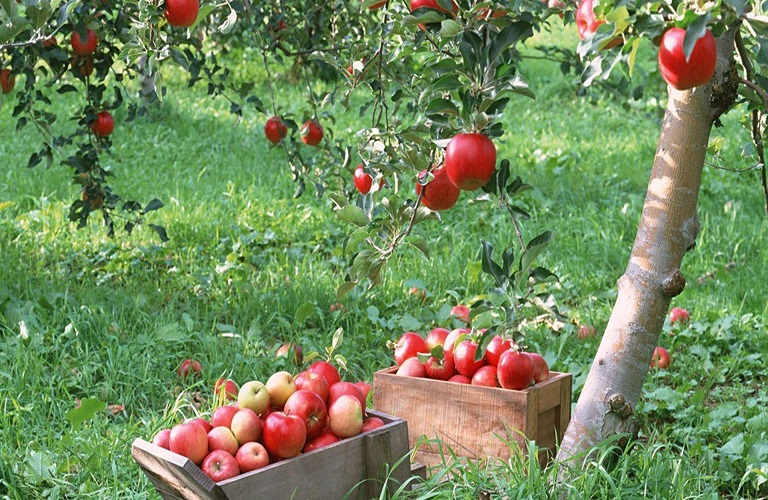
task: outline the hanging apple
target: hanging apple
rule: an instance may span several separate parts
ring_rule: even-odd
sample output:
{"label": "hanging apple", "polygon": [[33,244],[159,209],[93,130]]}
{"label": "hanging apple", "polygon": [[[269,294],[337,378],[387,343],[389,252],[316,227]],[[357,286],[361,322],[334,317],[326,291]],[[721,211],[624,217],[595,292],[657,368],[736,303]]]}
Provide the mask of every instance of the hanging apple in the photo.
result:
{"label": "hanging apple", "polygon": [[689,57],[686,61],[683,47],[686,31],[681,28],[670,28],[664,33],[659,50],[658,58],[659,68],[664,79],[669,85],[678,90],[687,90],[707,83],[714,75],[717,57],[717,46],[711,31],[707,30],[703,36],[697,40]]}

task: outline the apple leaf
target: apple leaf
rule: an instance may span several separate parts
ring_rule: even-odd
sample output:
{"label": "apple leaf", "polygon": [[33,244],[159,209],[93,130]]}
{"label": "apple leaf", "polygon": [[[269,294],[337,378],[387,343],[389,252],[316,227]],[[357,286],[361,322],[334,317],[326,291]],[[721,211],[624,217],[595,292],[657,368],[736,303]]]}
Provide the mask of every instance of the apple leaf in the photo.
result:
{"label": "apple leaf", "polygon": [[76,429],[80,427],[82,423],[93,418],[98,412],[103,412],[106,408],[106,403],[96,398],[87,398],[82,400],[80,406],[67,412],[65,415],[66,420]]}
{"label": "apple leaf", "polygon": [[497,59],[499,55],[503,53],[519,41],[533,36],[532,24],[524,21],[509,23],[498,35],[494,37],[490,48],[489,61],[493,62]]}
{"label": "apple leaf", "polygon": [[706,14],[698,17],[691,23],[688,25],[684,39],[683,46],[683,50],[686,62],[688,62],[697,41],[705,35],[707,30],[707,25],[712,15],[708,12]]}
{"label": "apple leaf", "polygon": [[368,224],[369,220],[366,214],[361,208],[351,205],[347,205],[336,212],[338,218],[346,222],[348,222],[358,227],[364,226]]}
{"label": "apple leaf", "polygon": [[457,36],[462,30],[461,25],[457,22],[451,19],[447,19],[442,21],[441,25],[440,36],[444,38],[451,38]]}
{"label": "apple leaf", "polygon": [[338,287],[336,295],[338,301],[341,299],[359,283],[356,281],[347,281]]}

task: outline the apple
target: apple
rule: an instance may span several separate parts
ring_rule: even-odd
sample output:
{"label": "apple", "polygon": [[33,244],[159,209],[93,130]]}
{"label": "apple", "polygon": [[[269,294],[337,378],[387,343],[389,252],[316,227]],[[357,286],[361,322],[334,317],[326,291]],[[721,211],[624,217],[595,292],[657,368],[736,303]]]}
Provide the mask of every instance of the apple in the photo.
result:
{"label": "apple", "polygon": [[164,429],[156,433],[152,440],[152,444],[153,444],[162,448],[170,450],[170,441],[169,443],[171,431],[170,429]]}
{"label": "apple", "polygon": [[495,335],[489,343],[486,349],[486,360],[488,365],[497,366],[501,354],[512,347],[513,342],[499,335]]}
{"label": "apple", "polygon": [[[430,209],[436,211],[448,210],[455,205],[460,195],[460,190],[449,180],[446,168],[442,167],[432,171],[434,178],[423,186],[418,181],[415,186],[417,195],[421,195],[421,204]],[[423,179],[426,175],[428,171],[424,170],[419,173],[419,179]]]}
{"label": "apple", "polygon": [[328,384],[329,388],[334,384],[340,381],[340,376],[338,370],[330,362],[321,360],[313,363],[308,367],[307,371],[320,374],[324,376]]}
{"label": "apple", "polygon": [[269,141],[273,144],[279,143],[281,139],[285,138],[287,134],[287,129],[280,116],[271,116],[266,122],[264,127],[265,135]]}
{"label": "apple", "polygon": [[268,390],[264,384],[258,381],[250,381],[243,385],[238,393],[237,406],[240,408],[249,408],[258,414],[262,414],[267,408],[270,402],[270,398]]}
{"label": "apple", "polygon": [[73,70],[78,74],[84,78],[90,76],[93,72],[94,69],[92,56],[75,56],[71,62],[71,66]]}
{"label": "apple", "polygon": [[484,7],[477,10],[476,16],[480,19],[484,19],[488,17],[495,19],[505,16],[508,12],[506,9],[494,10],[487,7]]}
{"label": "apple", "polygon": [[657,346],[654,350],[650,364],[651,368],[658,369],[665,369],[669,367],[670,363],[670,357],[668,352],[664,347]]}
{"label": "apple", "polygon": [[372,186],[373,180],[372,176],[364,170],[363,165],[361,164],[356,167],[353,176],[353,180],[354,184],[357,189],[361,194],[365,195],[369,193]]}
{"label": "apple", "polygon": [[169,25],[176,27],[189,27],[193,25],[197,19],[199,11],[199,0],[165,0],[165,11],[164,15]]}
{"label": "apple", "polygon": [[292,362],[296,365],[301,364],[303,357],[303,351],[300,345],[288,342],[289,343],[284,343],[277,349],[276,356],[279,357],[288,357],[289,352],[293,352]]}
{"label": "apple", "polygon": [[496,161],[496,149],[490,138],[483,134],[477,133],[461,133],[453,137],[446,148],[444,166],[451,182],[460,189],[470,191],[478,189],[487,183],[494,174]]}
{"label": "apple", "polygon": [[506,351],[501,355],[497,368],[497,376],[500,386],[506,389],[521,390],[530,386],[534,381],[534,367],[532,359],[524,353],[519,351],[510,349]]}
{"label": "apple", "polygon": [[450,12],[441,6],[439,4],[437,0],[410,0],[410,11],[412,12],[420,8],[427,8],[440,11],[449,14],[454,18],[458,12],[459,8],[455,1],[452,4],[452,12]]}
{"label": "apple", "polygon": [[449,377],[448,382],[458,383],[463,384],[471,384],[471,380],[470,378],[460,374],[455,374],[450,379]]}
{"label": "apple", "polygon": [[444,344],[444,352],[453,352],[456,340],[463,335],[467,335],[471,333],[471,328],[458,328],[451,331],[446,338]]}
{"label": "apple", "polygon": [[[555,9],[563,11],[567,6],[565,2],[561,0],[543,0],[547,5],[547,7],[551,9]],[[564,18],[564,14],[565,13],[561,12],[558,14],[560,18]]]}
{"label": "apple", "polygon": [[675,307],[669,311],[670,324],[673,325],[679,323],[685,325],[690,321],[690,314],[687,310],[680,308]]}
{"label": "apple", "polygon": [[426,371],[424,366],[421,362],[417,357],[413,357],[405,360],[399,367],[396,373],[397,375],[404,376],[422,378],[426,378]]}
{"label": "apple", "polygon": [[237,400],[239,389],[237,385],[233,380],[229,379],[220,378],[216,380],[214,387],[214,396],[218,398],[223,396],[223,400],[235,401]]}
{"label": "apple", "polygon": [[475,361],[475,355],[479,346],[476,342],[469,340],[464,340],[454,347],[453,355],[456,371],[461,374],[471,378],[478,369],[486,364],[485,359],[485,354],[479,359]]}
{"label": "apple", "polygon": [[363,424],[361,429],[361,433],[367,432],[381,427],[385,425],[385,422],[381,419],[377,417],[369,417],[364,419]]}
{"label": "apple", "polygon": [[491,387],[499,387],[497,376],[497,366],[485,365],[478,369],[471,378],[470,384],[473,385]]}
{"label": "apple", "polygon": [[414,332],[405,332],[394,345],[394,357],[397,364],[402,365],[405,360],[416,356],[417,354],[429,352],[427,345],[426,340],[418,334]]}
{"label": "apple", "polygon": [[539,353],[530,352],[526,353],[533,363],[534,371],[533,375],[534,377],[534,383],[538,383],[547,380],[549,377],[549,369],[548,365],[546,361]]}
{"label": "apple", "polygon": [[323,137],[323,129],[316,120],[312,119],[305,122],[300,129],[300,135],[302,142],[311,146],[315,146],[319,144]]}
{"label": "apple", "polygon": [[221,449],[217,449],[208,454],[203,461],[201,469],[207,476],[215,482],[223,481],[234,477],[240,474],[239,464],[233,455]]}
{"label": "apple", "polygon": [[360,433],[363,425],[363,408],[358,399],[353,396],[344,394],[330,404],[328,411],[329,428],[333,434],[342,439],[354,436]]}
{"label": "apple", "polygon": [[208,453],[208,443],[207,434],[200,425],[189,423],[178,424],[172,428],[169,438],[169,449],[173,452],[186,457],[198,466],[202,463]]}
{"label": "apple", "polygon": [[270,376],[266,383],[266,386],[269,393],[269,400],[271,405],[278,408],[282,408],[286,401],[297,390],[293,376],[290,372],[284,371],[279,371]]}
{"label": "apple", "polygon": [[317,394],[324,401],[328,400],[329,392],[328,382],[322,374],[308,371],[304,371],[299,373],[294,379],[298,391],[299,390],[308,390]]}
{"label": "apple", "polygon": [[595,327],[591,325],[581,325],[577,333],[577,339],[582,340],[598,335]]}
{"label": "apple", "polygon": [[450,331],[444,328],[437,327],[431,330],[427,335],[426,340],[428,351],[431,352],[437,345],[444,347],[445,342],[450,332]]}
{"label": "apple", "polygon": [[276,411],[269,414],[265,419],[262,434],[262,440],[264,446],[271,456],[278,458],[290,458],[299,454],[305,445],[306,437],[306,424],[299,416],[290,414],[280,411]]}
{"label": "apple", "polygon": [[238,440],[232,432],[229,427],[217,426],[212,429],[207,435],[209,452],[216,450],[223,450],[232,455],[236,454],[239,444]]}
{"label": "apple", "polygon": [[443,357],[430,356],[424,364],[425,373],[428,378],[446,381],[452,377],[455,373],[455,365],[453,357],[450,353],[443,353]]}
{"label": "apple", "polygon": [[[580,39],[585,39],[593,36],[596,32],[599,26],[607,21],[600,19],[596,19],[594,12],[593,0],[582,0],[578,7],[575,18]],[[617,46],[622,43],[621,37],[617,37],[606,44],[603,49],[609,49]]]}
{"label": "apple", "polygon": [[658,55],[658,64],[663,78],[670,86],[678,90],[686,90],[708,83],[714,74],[717,58],[717,45],[711,31],[707,30],[703,36],[697,40],[687,61],[684,53],[683,46],[686,30],[675,27],[667,30],[663,35]]}
{"label": "apple", "polygon": [[11,74],[11,70],[6,68],[0,72],[0,88],[3,94],[8,94],[13,90],[15,83],[15,78]]}
{"label": "apple", "polygon": [[241,473],[249,472],[269,465],[269,454],[261,443],[253,441],[249,441],[241,445],[235,456],[237,462]]}
{"label": "apple", "polygon": [[91,55],[96,49],[98,44],[98,38],[96,34],[92,29],[88,28],[85,32],[85,37],[84,39],[80,32],[76,30],[71,33],[71,44],[74,54],[81,56]]}
{"label": "apple", "polygon": [[202,366],[200,362],[196,360],[190,359],[185,359],[180,365],[177,369],[177,373],[180,379],[184,379],[188,376],[197,377],[202,371]]}
{"label": "apple", "polygon": [[262,421],[256,413],[249,408],[244,408],[238,410],[231,419],[230,428],[234,436],[241,445],[248,442],[257,441],[261,438],[263,425]]}
{"label": "apple", "polygon": [[361,389],[354,384],[349,382],[341,381],[330,387],[328,402],[330,405],[342,395],[349,395],[355,397],[364,409],[366,406],[366,396]]}
{"label": "apple", "polygon": [[199,417],[190,420],[185,423],[190,423],[194,424],[199,425],[202,427],[206,434],[214,427],[206,420],[203,418]]}
{"label": "apple", "polygon": [[211,415],[210,424],[213,427],[223,426],[229,428],[231,427],[231,423],[234,416],[239,410],[239,406],[228,405],[217,407]]}
{"label": "apple", "polygon": [[470,310],[467,306],[463,305],[456,305],[451,309],[450,314],[453,317],[463,322],[468,323],[470,322]]}
{"label": "apple", "polygon": [[111,114],[106,111],[102,111],[97,114],[97,118],[91,124],[90,129],[97,137],[107,137],[114,131],[114,120]]}
{"label": "apple", "polygon": [[329,430],[326,429],[319,435],[313,439],[307,441],[302,451],[305,453],[324,447],[339,441],[340,439],[336,436]]}
{"label": "apple", "polygon": [[[291,395],[286,402],[283,410],[286,414],[295,415],[301,418],[306,426],[306,439],[312,439],[320,434],[325,428],[328,421],[328,414],[325,402],[316,393],[306,390],[298,390]],[[338,386],[338,383],[331,388]]]}
{"label": "apple", "polygon": [[358,387],[362,392],[367,402],[367,400],[368,396],[372,389],[372,385],[368,383],[363,381],[356,381],[358,382],[354,382],[354,385]]}

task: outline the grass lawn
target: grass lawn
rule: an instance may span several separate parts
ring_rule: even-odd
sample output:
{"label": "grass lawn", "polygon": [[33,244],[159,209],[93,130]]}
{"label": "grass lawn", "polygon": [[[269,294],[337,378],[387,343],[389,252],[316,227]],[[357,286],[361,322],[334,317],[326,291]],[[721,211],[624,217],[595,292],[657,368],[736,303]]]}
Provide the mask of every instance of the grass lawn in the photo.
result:
{"label": "grass lawn", "polygon": [[[381,285],[370,292],[353,291],[332,311],[345,270],[341,246],[349,228],[336,221],[329,200],[311,194],[292,200],[293,187],[283,151],[269,149],[262,130],[264,118],[249,109],[240,124],[228,112],[228,105],[168,74],[169,95],[162,108],[130,123],[117,111],[113,157],[106,161],[115,173],[114,190],[144,202],[157,196],[167,205],[149,219],[166,227],[171,239],[163,245],[148,228],[110,240],[96,218],[82,231],[67,223],[68,204],[79,195],[64,167],[25,169],[41,140],[29,126],[17,134],[7,97],[0,110],[0,156],[5,166],[0,182],[0,494],[9,498],[156,498],[157,494],[130,457],[131,442],[210,408],[212,382],[225,373],[240,382],[267,376],[287,363],[274,357],[276,343],[297,339],[307,351],[324,351],[338,327],[345,331],[339,351],[347,360],[346,379],[371,379],[372,373],[394,362],[385,344],[409,329],[424,333],[434,326],[452,326],[446,308],[486,292],[492,283],[480,271],[480,240],[489,240],[497,250],[514,244],[515,234],[504,214],[490,206],[466,203],[466,196],[438,222],[416,226],[432,247],[431,260],[405,249],[386,271]],[[768,353],[766,294],[768,225],[756,172],[739,174],[706,166],[700,200],[701,231],[696,248],[685,257],[683,268],[689,286],[672,304],[690,310],[694,321],[685,328],[665,326],[660,343],[672,353],[671,369],[649,374],[638,414],[639,436],[622,455],[608,443],[592,466],[572,483],[572,498],[675,498],[768,496],[768,429],[765,357]],[[556,294],[563,310],[577,323],[605,327],[634,238],[660,127],[653,105],[627,107],[597,91],[581,97],[572,77],[563,77],[555,64],[531,59],[522,69],[538,99],[509,107],[504,119],[506,134],[498,143],[500,158],[510,158],[513,172],[537,189],[522,198],[533,217],[522,226],[528,238],[550,228],[557,237],[541,261],[561,278]],[[429,481],[413,494],[423,498],[476,498],[480,492],[516,497],[548,494],[555,468],[543,470],[521,459],[498,467],[449,469],[450,482]],[[557,332],[534,326],[525,332],[528,345],[544,354],[553,370],[573,372],[576,401],[599,340],[578,341],[572,324]],[[733,116],[719,129],[732,165],[743,168],[752,164],[737,153],[749,139]],[[276,86],[282,109],[300,114],[305,97],[282,74]],[[201,360],[205,376],[194,383],[179,383],[175,369],[185,357]],[[116,407],[78,423],[70,412],[89,397]],[[352,137],[363,119],[337,109],[336,135]],[[56,112],[65,113],[75,105],[76,94],[54,96]],[[256,54],[245,54],[257,69],[240,68],[242,76],[260,79]],[[539,36],[537,43],[575,36],[570,32]],[[424,302],[407,293],[412,285],[428,291]],[[660,85],[650,84],[646,92],[661,91]],[[56,123],[64,131],[74,123]]]}

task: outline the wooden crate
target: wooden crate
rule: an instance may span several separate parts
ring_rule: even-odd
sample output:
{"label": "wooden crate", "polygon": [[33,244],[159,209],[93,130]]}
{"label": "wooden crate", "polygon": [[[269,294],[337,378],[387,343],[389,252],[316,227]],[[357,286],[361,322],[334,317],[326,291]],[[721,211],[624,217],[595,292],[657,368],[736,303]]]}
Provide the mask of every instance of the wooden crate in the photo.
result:
{"label": "wooden crate", "polygon": [[543,466],[548,460],[557,442],[564,434],[570,419],[572,375],[568,373],[551,372],[548,380],[521,391],[467,385],[422,378],[403,377],[395,374],[397,366],[374,373],[373,403],[376,410],[407,420],[410,448],[416,448],[415,460],[432,466],[450,458],[449,447],[457,456],[475,460],[485,458],[508,459],[515,448],[507,443],[514,441],[524,450],[526,439],[534,440],[540,449],[539,459]]}
{"label": "wooden crate", "polygon": [[[407,424],[404,420],[368,409],[368,414],[385,420],[384,426],[311,452],[303,454],[227,480],[215,483],[188,459],[140,439],[134,440],[131,454],[164,499],[200,499],[211,500],[264,498],[269,500],[290,499],[310,499],[371,498],[378,497],[382,489],[385,474],[389,471],[388,489],[392,492],[411,477]],[[352,490],[354,494],[345,497]]]}

